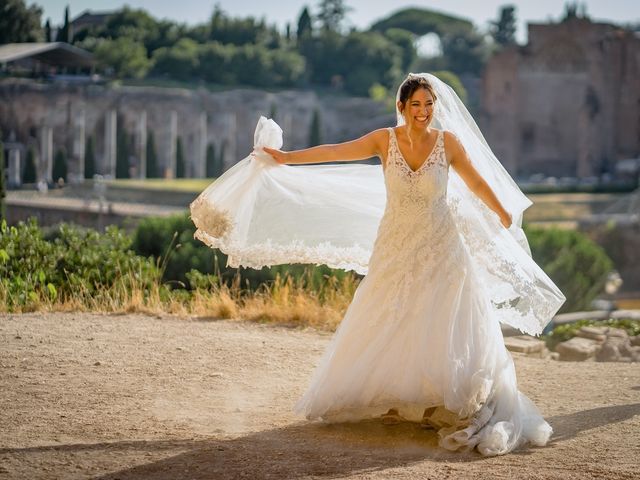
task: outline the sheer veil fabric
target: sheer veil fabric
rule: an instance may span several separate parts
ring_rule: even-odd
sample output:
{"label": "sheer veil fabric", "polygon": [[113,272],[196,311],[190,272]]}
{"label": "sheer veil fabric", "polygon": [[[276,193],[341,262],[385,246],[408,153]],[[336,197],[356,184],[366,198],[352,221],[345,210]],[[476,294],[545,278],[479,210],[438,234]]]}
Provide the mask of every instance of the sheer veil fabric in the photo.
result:
{"label": "sheer veil fabric", "polygon": [[[257,268],[284,263],[322,264],[366,274],[378,227],[386,205],[384,175],[381,166],[360,164],[280,165],[261,149],[265,146],[281,149],[284,133],[273,120],[260,117],[255,131],[253,151],[205,189],[190,206],[191,217],[197,229],[194,236],[211,247],[220,249],[228,255],[228,266]],[[427,78],[437,94],[433,125],[456,135],[478,171],[512,215],[513,223],[508,231],[502,226],[497,215],[472,193],[452,168],[449,176],[447,202],[454,213],[461,237],[490,302],[489,317],[532,335],[539,335],[565,300],[564,295],[531,257],[528,243],[521,226],[523,212],[531,203],[493,154],[472,117],[453,89],[431,74],[417,74]],[[397,111],[398,125],[403,125],[402,115]]]}

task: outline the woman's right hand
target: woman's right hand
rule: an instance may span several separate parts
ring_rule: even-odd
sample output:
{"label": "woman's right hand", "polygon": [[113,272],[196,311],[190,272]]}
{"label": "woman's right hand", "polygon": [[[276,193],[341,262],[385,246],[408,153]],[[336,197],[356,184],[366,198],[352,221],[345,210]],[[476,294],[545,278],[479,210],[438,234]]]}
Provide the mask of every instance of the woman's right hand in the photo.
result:
{"label": "woman's right hand", "polygon": [[272,156],[275,161],[280,164],[285,164],[287,163],[287,159],[289,155],[289,152],[285,152],[280,150],[267,147],[262,147],[263,151],[268,154]]}

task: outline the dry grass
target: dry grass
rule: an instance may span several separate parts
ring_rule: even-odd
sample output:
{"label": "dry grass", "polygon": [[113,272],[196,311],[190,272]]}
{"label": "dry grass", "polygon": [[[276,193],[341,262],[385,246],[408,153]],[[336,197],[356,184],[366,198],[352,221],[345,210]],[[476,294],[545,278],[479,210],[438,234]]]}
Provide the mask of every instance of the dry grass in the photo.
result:
{"label": "dry grass", "polygon": [[[231,286],[212,282],[209,286],[188,292],[183,290],[171,291],[158,282],[148,287],[137,282],[134,274],[121,277],[111,288],[93,292],[85,287],[75,288],[73,293],[52,299],[41,292],[35,294],[31,302],[15,311],[22,313],[37,311],[60,312],[80,311],[117,314],[140,313],[153,315],[168,314],[213,318],[238,319],[303,327],[308,326],[328,330],[335,330],[352,298],[359,281],[355,275],[347,275],[341,280],[335,277],[326,278],[320,287],[313,288],[309,279],[303,277],[296,280],[290,276],[277,276],[273,283],[261,285],[256,291],[242,291],[240,277],[236,278]],[[0,312],[7,312],[7,294],[0,283]]]}

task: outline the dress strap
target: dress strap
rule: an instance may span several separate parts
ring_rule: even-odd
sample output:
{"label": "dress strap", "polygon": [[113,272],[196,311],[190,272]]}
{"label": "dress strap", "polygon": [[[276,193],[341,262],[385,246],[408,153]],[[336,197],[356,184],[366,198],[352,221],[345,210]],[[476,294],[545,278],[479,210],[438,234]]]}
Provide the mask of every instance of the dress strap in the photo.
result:
{"label": "dress strap", "polygon": [[392,142],[397,143],[397,138],[393,127],[388,127],[389,135],[389,139],[390,143]]}

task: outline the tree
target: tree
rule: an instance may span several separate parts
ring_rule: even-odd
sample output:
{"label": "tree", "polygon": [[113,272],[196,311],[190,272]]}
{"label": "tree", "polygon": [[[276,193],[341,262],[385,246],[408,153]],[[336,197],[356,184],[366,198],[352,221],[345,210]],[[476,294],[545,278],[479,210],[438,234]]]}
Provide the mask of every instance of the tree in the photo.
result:
{"label": "tree", "polygon": [[176,167],[175,178],[186,178],[186,165],[184,156],[183,145],[181,137],[178,137],[176,141]]}
{"label": "tree", "polygon": [[50,20],[48,17],[45,24],[44,35],[45,33],[45,42],[51,42],[52,40],[52,34],[51,29]]}
{"label": "tree", "polygon": [[[147,12],[141,9],[132,9],[126,6],[120,10],[109,16],[106,25],[100,34],[103,38],[114,39],[126,37],[132,41],[146,45],[147,42],[156,40],[159,35],[159,26],[157,21]],[[171,26],[176,25],[171,22]]]}
{"label": "tree", "polygon": [[346,13],[351,9],[345,5],[344,0],[320,0],[318,7],[319,11],[316,16],[321,25],[321,28],[326,31],[340,32],[342,24],[346,16]]}
{"label": "tree", "polygon": [[455,29],[441,37],[443,56],[446,60],[447,69],[452,71],[457,74],[467,73],[480,74],[489,54],[489,46],[484,35],[474,30],[469,31],[464,29]]}
{"label": "tree", "polygon": [[4,151],[4,147],[2,142],[0,139],[0,220],[6,220],[5,199],[6,195],[5,176],[5,168]]}
{"label": "tree", "polygon": [[233,84],[236,82],[235,75],[230,66],[231,60],[237,48],[233,45],[224,45],[218,42],[209,42],[199,46],[199,66],[198,73],[201,78],[208,82],[224,84]]}
{"label": "tree", "polygon": [[69,43],[71,41],[69,15],[69,6],[67,5],[65,9],[64,18],[64,24],[60,29],[57,34],[56,41]]}
{"label": "tree", "polygon": [[491,33],[496,43],[502,47],[515,44],[516,43],[515,36],[517,27],[515,13],[515,6],[511,5],[501,6],[499,20],[491,22]]}
{"label": "tree", "polygon": [[94,138],[91,134],[87,139],[85,150],[85,156],[84,179],[92,179],[96,172],[95,165],[96,165],[95,158],[95,153]]}
{"label": "tree", "polygon": [[52,178],[55,183],[62,179],[66,182],[67,180],[67,163],[65,154],[63,150],[59,149],[55,154],[52,172]]}
{"label": "tree", "polygon": [[0,0],[0,44],[42,41],[43,37],[43,31],[41,25],[41,21],[42,9],[36,5],[32,5],[27,7],[24,0]]}
{"label": "tree", "polygon": [[401,75],[402,53],[400,47],[393,43],[379,32],[352,32],[347,38],[337,60],[340,65],[340,73],[344,77],[346,90],[355,95],[365,96],[369,95],[369,90],[376,82],[388,87],[393,87]]}
{"label": "tree", "polygon": [[313,31],[312,26],[312,21],[311,16],[307,7],[305,6],[302,11],[298,19],[297,30],[297,34],[296,32],[298,42],[300,42],[300,39],[311,36]]}
{"label": "tree", "polygon": [[314,109],[314,110],[310,127],[309,138],[309,147],[320,145],[322,142],[321,132],[320,115],[318,108]]}
{"label": "tree", "polygon": [[210,24],[210,40],[219,42],[223,44],[245,45],[249,44],[254,45],[264,45],[271,42],[279,43],[279,33],[268,27],[263,19],[259,21],[252,17],[242,18],[230,18],[216,5]]}
{"label": "tree", "polygon": [[194,41],[187,38],[182,38],[173,47],[161,47],[153,53],[153,72],[157,74],[166,74],[173,78],[181,80],[188,80],[192,78],[197,71],[199,63],[199,45]]}
{"label": "tree", "polygon": [[401,52],[401,69],[404,71],[408,71],[416,59],[417,57],[416,44],[415,46],[416,39],[414,34],[406,30],[398,28],[391,28],[384,32],[384,36],[389,40],[400,48]]}
{"label": "tree", "polygon": [[129,78],[127,77],[139,78],[144,77],[149,69],[150,63],[144,45],[127,37],[122,37],[114,40],[102,40],[94,52],[97,63],[103,68],[107,69],[112,69],[114,74],[118,78]]}
{"label": "tree", "polygon": [[146,178],[159,178],[159,174],[157,164],[157,158],[155,144],[154,135],[153,131],[148,132],[148,136],[146,148]]}
{"label": "tree", "polygon": [[22,183],[29,184],[36,183],[36,178],[35,153],[32,147],[27,150],[27,154],[25,160],[25,166],[23,172]]}

